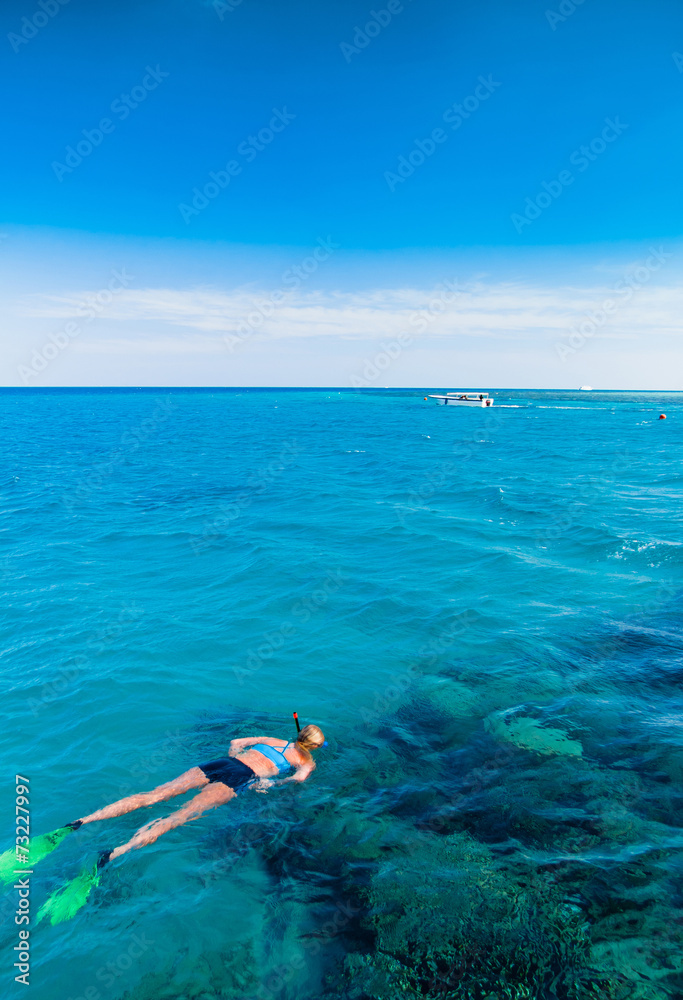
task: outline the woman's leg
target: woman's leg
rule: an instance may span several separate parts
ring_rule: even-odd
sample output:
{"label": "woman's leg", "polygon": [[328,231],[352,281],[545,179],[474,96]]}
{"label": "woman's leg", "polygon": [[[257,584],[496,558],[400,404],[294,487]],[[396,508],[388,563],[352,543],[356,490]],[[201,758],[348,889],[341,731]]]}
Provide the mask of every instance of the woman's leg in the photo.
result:
{"label": "woman's leg", "polygon": [[161,785],[149,792],[129,796],[111,804],[85,817],[81,818],[80,823],[84,824],[100,820],[117,817],[139,808],[155,804],[186,792],[194,788],[200,787],[208,783],[207,777],[199,767],[194,767],[170,782]]}
{"label": "woman's leg", "polygon": [[170,816],[152,821],[138,830],[129,842],[114,849],[102,860],[106,861],[117,857],[133,849],[138,849],[154,842],[164,833],[198,817],[204,812],[230,801],[236,794],[233,789],[220,782],[214,782],[209,787],[204,789],[190,801]]}

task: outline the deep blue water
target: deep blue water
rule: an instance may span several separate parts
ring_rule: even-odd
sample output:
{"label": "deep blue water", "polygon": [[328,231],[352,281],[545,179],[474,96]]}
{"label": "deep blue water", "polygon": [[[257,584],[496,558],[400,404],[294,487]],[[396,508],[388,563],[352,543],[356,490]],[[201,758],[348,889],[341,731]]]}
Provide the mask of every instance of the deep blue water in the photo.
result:
{"label": "deep blue water", "polygon": [[[68,924],[31,926],[31,991],[40,1000],[209,997],[295,1000],[335,997],[658,998],[683,996],[683,778],[681,617],[683,395],[498,391],[492,410],[433,407],[420,391],[356,392],[241,389],[232,391],[8,391],[0,394],[2,473],[0,572],[3,596],[1,816],[7,847],[14,837],[14,774],[30,776],[32,830],[45,832],[133,791],[144,791],[225,750],[231,735],[293,735],[292,711],[322,727],[330,743],[306,785],[248,794],[110,865],[85,907]],[[127,840],[140,825],[183,804],[177,801],[79,830],[35,869],[31,900],[34,915],[48,894],[104,849]],[[12,983],[15,889],[4,892],[3,982]]]}

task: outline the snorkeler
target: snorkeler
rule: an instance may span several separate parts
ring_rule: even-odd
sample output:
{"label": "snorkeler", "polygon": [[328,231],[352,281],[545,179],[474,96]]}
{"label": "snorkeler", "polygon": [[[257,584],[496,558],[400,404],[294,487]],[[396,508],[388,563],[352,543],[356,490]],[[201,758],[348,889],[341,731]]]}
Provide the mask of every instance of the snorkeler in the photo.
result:
{"label": "snorkeler", "polygon": [[[295,742],[265,737],[253,737],[231,740],[228,756],[193,767],[173,780],[161,785],[149,792],[126,797],[70,824],[74,829],[88,823],[120,816],[140,808],[164,801],[195,788],[203,787],[202,791],[170,816],[152,821],[139,829],[128,843],[101,854],[98,867],[130,851],[153,843],[164,833],[198,817],[206,811],[224,804],[249,787],[262,792],[275,785],[290,781],[304,782],[316,766],[310,752],[324,745],[324,734],[316,725],[306,725],[298,734]],[[293,773],[283,777],[289,770]]]}
{"label": "snorkeler", "polygon": [[170,816],[152,821],[139,829],[127,843],[100,853],[96,866],[86,868],[75,878],[49,897],[38,912],[37,921],[49,916],[53,924],[69,919],[84,905],[92,888],[98,884],[101,870],[109,860],[154,842],[164,833],[198,817],[208,810],[224,804],[249,787],[264,793],[270,787],[290,781],[304,782],[316,767],[310,752],[326,744],[320,727],[308,725],[299,731],[295,742],[267,737],[252,737],[231,740],[227,757],[195,766],[178,777],[148,792],[129,796],[48,834],[32,838],[26,847],[23,842],[29,837],[21,837],[22,844],[0,855],[0,883],[11,881],[52,852],[70,833],[88,823],[120,816],[140,808],[162,802],[196,788],[203,788],[196,796]]}

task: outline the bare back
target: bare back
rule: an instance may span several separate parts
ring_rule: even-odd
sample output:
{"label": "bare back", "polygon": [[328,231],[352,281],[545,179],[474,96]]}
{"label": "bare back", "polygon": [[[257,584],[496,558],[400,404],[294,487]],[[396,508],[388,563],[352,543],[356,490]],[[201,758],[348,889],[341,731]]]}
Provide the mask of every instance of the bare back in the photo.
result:
{"label": "bare back", "polygon": [[255,748],[253,744],[263,744],[276,750],[291,767],[294,773],[289,776],[290,780],[304,781],[315,767],[314,762],[300,751],[295,743],[269,737],[253,737],[253,738],[233,740],[230,745],[229,755],[236,757],[251,768],[261,778],[277,778],[280,773],[280,768],[259,750]]}

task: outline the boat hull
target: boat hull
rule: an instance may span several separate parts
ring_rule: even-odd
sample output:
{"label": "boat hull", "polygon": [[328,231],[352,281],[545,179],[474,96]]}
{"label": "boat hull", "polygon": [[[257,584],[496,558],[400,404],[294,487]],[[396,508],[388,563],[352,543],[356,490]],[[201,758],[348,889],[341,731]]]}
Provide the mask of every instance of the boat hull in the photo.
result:
{"label": "boat hull", "polygon": [[464,400],[448,396],[431,395],[429,398],[434,399],[438,405],[481,407],[492,406],[493,404],[493,399],[475,400]]}

